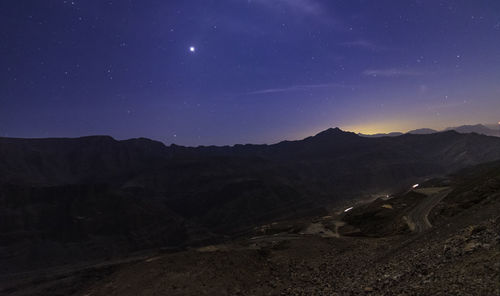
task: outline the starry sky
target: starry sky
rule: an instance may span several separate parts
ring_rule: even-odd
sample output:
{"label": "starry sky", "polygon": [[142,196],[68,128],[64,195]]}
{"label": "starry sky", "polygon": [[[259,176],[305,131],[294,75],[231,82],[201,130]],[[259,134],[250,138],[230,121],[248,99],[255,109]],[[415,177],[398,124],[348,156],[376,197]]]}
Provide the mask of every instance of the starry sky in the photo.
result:
{"label": "starry sky", "polygon": [[500,0],[453,1],[425,0],[208,0],[1,0],[0,8],[0,136],[17,137],[72,137],[99,134],[110,135],[118,139],[148,137],[168,144],[197,145],[248,143],[271,143],[302,138],[331,127],[366,133],[401,131],[425,127],[437,129],[464,124],[499,122],[500,115]]}

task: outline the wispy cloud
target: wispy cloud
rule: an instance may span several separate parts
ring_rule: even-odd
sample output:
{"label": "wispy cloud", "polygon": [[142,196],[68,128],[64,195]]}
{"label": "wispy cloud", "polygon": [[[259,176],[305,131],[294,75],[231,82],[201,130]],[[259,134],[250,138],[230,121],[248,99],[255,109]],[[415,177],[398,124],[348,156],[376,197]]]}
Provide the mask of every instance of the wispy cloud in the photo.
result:
{"label": "wispy cloud", "polygon": [[257,3],[265,5],[269,7],[280,7],[278,6],[286,7],[293,10],[297,12],[308,14],[317,15],[324,13],[322,7],[316,0],[248,0],[249,3]]}
{"label": "wispy cloud", "polygon": [[327,88],[346,88],[351,86],[349,86],[344,84],[334,83],[329,83],[325,84],[320,84],[300,85],[296,85],[283,88],[273,88],[254,91],[246,93],[244,94],[247,95],[257,95],[277,93],[293,92],[302,91],[309,91],[314,89]]}
{"label": "wispy cloud", "polygon": [[360,40],[351,41],[345,42],[340,43],[340,45],[351,48],[353,47],[355,48],[359,48],[374,51],[384,51],[389,50],[389,48],[375,44],[369,41],[360,39]]}
{"label": "wispy cloud", "polygon": [[370,69],[363,71],[363,74],[367,76],[378,77],[394,77],[413,76],[419,76],[424,74],[422,73],[417,71],[413,71],[404,69],[391,68],[393,69]]}
{"label": "wispy cloud", "polygon": [[338,29],[343,29],[339,21],[338,17],[334,17],[333,12],[327,9],[320,1],[316,0],[248,0],[249,3],[257,3],[259,4],[275,10],[282,11],[283,8],[295,14],[298,18],[302,18],[307,17],[317,21],[325,24],[330,25]]}

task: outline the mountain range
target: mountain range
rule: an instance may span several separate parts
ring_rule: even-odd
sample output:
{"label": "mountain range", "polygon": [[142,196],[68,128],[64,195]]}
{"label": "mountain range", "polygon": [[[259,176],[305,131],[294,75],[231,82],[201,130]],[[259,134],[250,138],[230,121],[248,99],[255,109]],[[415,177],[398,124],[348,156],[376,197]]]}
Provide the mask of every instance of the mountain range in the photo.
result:
{"label": "mountain range", "polygon": [[[500,132],[499,125],[494,125],[490,124],[490,125],[477,124],[475,125],[464,125],[456,127],[450,127],[443,130],[444,131],[451,131],[449,130],[455,131],[459,133],[474,133],[483,135],[500,137]],[[385,133],[371,134],[373,135],[359,133],[358,135],[365,137],[393,137],[402,135],[405,133],[397,132],[392,132],[390,133]],[[419,129],[412,130],[407,132],[407,134],[431,134],[440,132],[440,131],[428,128],[423,128]]]}
{"label": "mountain range", "polygon": [[180,248],[214,242],[242,235],[258,225],[279,219],[296,218],[325,213],[328,207],[358,198],[398,191],[433,176],[443,175],[468,166],[500,159],[500,138],[449,131],[424,135],[407,134],[395,137],[367,138],[335,128],[298,141],[286,141],[271,145],[248,145],[197,147],[169,146],[144,138],[118,141],[108,136],[96,136],[77,138],[28,139],[0,138],[0,215],[4,218],[0,223],[0,262],[3,274],[106,258],[113,258],[152,248]]}

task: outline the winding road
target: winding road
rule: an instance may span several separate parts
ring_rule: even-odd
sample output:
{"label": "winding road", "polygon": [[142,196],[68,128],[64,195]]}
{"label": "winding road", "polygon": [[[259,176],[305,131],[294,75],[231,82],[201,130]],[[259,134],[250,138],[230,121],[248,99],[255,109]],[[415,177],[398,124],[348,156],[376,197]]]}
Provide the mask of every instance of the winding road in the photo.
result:
{"label": "winding road", "polygon": [[444,198],[452,191],[448,188],[442,188],[433,193],[429,193],[418,190],[414,190],[417,192],[422,193],[427,195],[417,206],[410,211],[406,217],[406,221],[412,231],[417,232],[422,232],[426,230],[431,228],[432,226],[428,219],[428,216],[431,210]]}

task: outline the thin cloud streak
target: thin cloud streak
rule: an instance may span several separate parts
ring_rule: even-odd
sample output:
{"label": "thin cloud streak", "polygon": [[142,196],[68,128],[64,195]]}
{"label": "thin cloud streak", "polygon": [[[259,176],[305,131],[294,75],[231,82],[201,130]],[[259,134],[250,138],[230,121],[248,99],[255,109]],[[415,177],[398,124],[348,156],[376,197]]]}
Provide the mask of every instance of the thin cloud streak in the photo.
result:
{"label": "thin cloud streak", "polygon": [[265,6],[270,9],[281,11],[284,7],[290,11],[300,18],[306,18],[314,20],[330,26],[337,30],[345,30],[344,25],[343,27],[341,20],[337,16],[333,16],[332,11],[328,11],[327,7],[326,7],[317,0],[248,0],[249,3],[257,3],[261,5]]}
{"label": "thin cloud streak", "polygon": [[370,69],[363,71],[363,75],[375,77],[394,77],[413,76],[419,76],[423,75],[423,73],[415,71],[400,69],[392,68],[394,69]]}
{"label": "thin cloud streak", "polygon": [[352,47],[370,50],[373,51],[384,51],[389,50],[389,48],[375,44],[369,41],[365,40],[355,40],[357,41],[353,41],[343,42],[339,44],[342,46],[352,48]]}
{"label": "thin cloud streak", "polygon": [[344,84],[334,83],[330,83],[328,84],[321,84],[301,85],[297,85],[284,88],[276,88],[260,90],[249,92],[244,95],[260,95],[265,94],[280,93],[291,92],[302,91],[306,91],[314,89],[327,88],[345,88],[352,87]]}
{"label": "thin cloud streak", "polygon": [[318,15],[322,14],[323,10],[321,6],[317,1],[313,0],[249,0],[249,4],[253,2],[263,4],[272,7],[278,5],[282,5],[287,7],[297,12],[304,13],[302,14]]}

